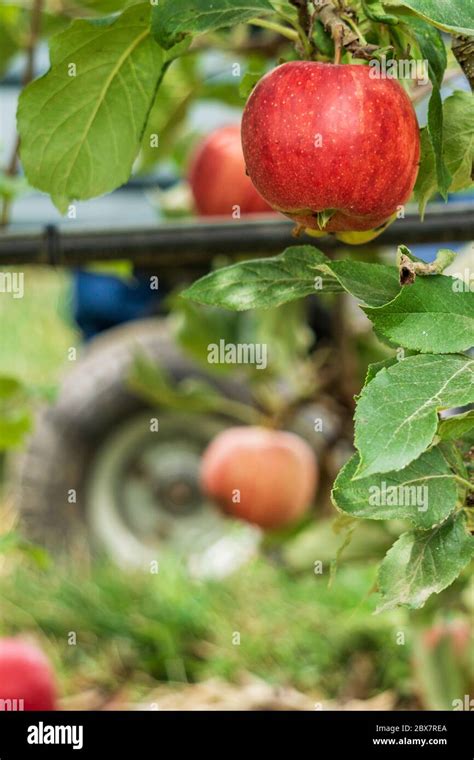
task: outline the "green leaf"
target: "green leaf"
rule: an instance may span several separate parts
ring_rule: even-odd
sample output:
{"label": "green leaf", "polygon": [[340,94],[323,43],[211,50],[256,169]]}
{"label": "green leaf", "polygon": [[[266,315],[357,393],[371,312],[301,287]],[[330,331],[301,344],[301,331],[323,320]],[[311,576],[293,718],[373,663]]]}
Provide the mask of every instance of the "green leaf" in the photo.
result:
{"label": "green leaf", "polygon": [[[474,160],[474,99],[470,93],[457,91],[443,102],[443,153],[447,168],[452,177],[449,187],[449,192],[455,192],[470,187],[472,183],[471,177]],[[438,187],[434,152],[426,128],[421,131],[421,163],[415,187],[415,195],[418,202],[421,216],[423,216],[428,201],[436,192]]]}
{"label": "green leaf", "polygon": [[182,413],[205,413],[214,412],[227,415],[250,424],[257,424],[260,420],[258,413],[250,406],[227,398],[220,393],[214,385],[197,377],[188,377],[179,382],[172,380],[163,369],[141,354],[137,354],[128,379],[128,385],[135,393],[152,405],[176,410]]}
{"label": "green leaf", "polygon": [[390,302],[378,308],[367,307],[363,309],[374,325],[375,332],[396,345],[424,353],[457,353],[470,349],[474,344],[474,293],[466,289],[461,281],[444,275],[417,276],[415,282],[402,288],[398,296]]}
{"label": "green leaf", "polygon": [[[452,178],[445,164],[443,138],[443,110],[441,96],[441,88],[447,64],[446,47],[439,31],[421,19],[411,16],[409,20],[409,24],[405,26],[411,38],[415,40],[418,46],[420,59],[428,64],[428,72],[433,88],[429,103],[427,128],[434,156],[438,190],[446,201],[449,186]],[[406,21],[406,12],[398,12],[402,19]]]}
{"label": "green leaf", "polygon": [[378,608],[378,612],[390,609],[398,605],[404,605],[414,608],[421,608],[432,593],[439,593],[453,582],[468,563],[474,553],[474,538],[467,534],[464,515],[458,515],[430,531],[415,531],[402,534],[389,551],[380,566],[378,579],[382,602]]}
{"label": "green leaf", "polygon": [[[320,274],[317,268],[320,263],[329,261],[322,252],[311,246],[292,246],[276,257],[251,260],[220,269],[207,275],[196,282],[180,295],[203,304],[220,306],[237,311],[255,308],[266,309],[316,293],[315,279]],[[326,291],[341,290],[331,275],[322,278],[322,288]]]}
{"label": "green leaf", "polygon": [[369,384],[382,369],[391,367],[399,361],[396,357],[389,357],[389,358],[370,364],[368,367],[364,383],[364,387]]}
{"label": "green leaf", "polygon": [[115,20],[98,23],[77,20],[65,31],[52,38],[50,45],[51,68],[46,75],[28,86],[19,98],[18,122],[21,139],[21,158],[29,182],[35,187],[49,193],[60,211],[65,212],[71,200],[82,200],[108,192],[125,182],[129,177],[156,92],[167,63],[166,55],[149,35],[150,6],[143,3],[130,8]]}
{"label": "green leaf", "polygon": [[355,478],[361,478],[376,473],[398,471],[420,456],[432,443],[438,424],[437,410],[470,404],[474,401],[474,360],[462,355],[428,355],[409,356],[387,369],[382,369],[369,384],[364,387],[358,402],[355,415],[355,444],[361,459]]}
{"label": "green leaf", "polygon": [[11,399],[20,394],[23,393],[23,387],[19,380],[15,378],[8,376],[0,376],[0,400],[2,403],[7,400]]}
{"label": "green leaf", "polygon": [[396,267],[379,264],[348,260],[325,262],[318,267],[322,271],[335,277],[343,289],[364,303],[371,306],[380,306],[394,299],[400,291],[399,275]]}
{"label": "green leaf", "polygon": [[462,438],[474,428],[474,410],[470,410],[462,414],[453,416],[441,421],[437,433],[442,440],[457,440]]}
{"label": "green leaf", "polygon": [[465,35],[474,35],[474,7],[472,3],[464,0],[385,0],[383,4],[389,7],[395,5],[407,8],[420,18],[424,19],[443,31]]}
{"label": "green leaf", "polygon": [[447,55],[442,36],[438,30],[425,21],[412,15],[404,9],[397,9],[397,14],[400,20],[404,22],[401,28],[407,35],[410,38],[415,41],[419,50],[412,49],[411,55],[416,59],[427,63],[429,77],[432,84],[440,89],[442,84],[447,64]]}
{"label": "green leaf", "polygon": [[[238,343],[238,315],[229,311],[217,308],[200,306],[188,300],[177,297],[173,300],[172,325],[175,338],[188,354],[210,368],[208,361],[209,349],[209,344],[218,344],[221,339],[228,343]],[[235,365],[227,364],[210,365],[215,370],[223,372],[235,372]]]}
{"label": "green leaf", "polygon": [[398,17],[386,12],[382,3],[380,0],[362,0],[362,7],[365,14],[371,20],[380,23],[384,23],[392,25],[396,25],[398,22]]}
{"label": "green leaf", "polygon": [[[148,171],[159,161],[168,158],[175,145],[185,133],[185,124],[188,112],[201,87],[200,77],[196,67],[196,58],[192,56],[183,56],[173,61],[168,67],[155,97],[142,138],[138,170],[140,172]],[[187,159],[186,151],[182,149],[183,159]]]}
{"label": "green leaf", "polygon": [[29,190],[28,185],[24,177],[20,176],[12,176],[0,170],[0,196],[12,200],[20,196]]}
{"label": "green leaf", "polygon": [[315,19],[313,30],[313,40],[317,50],[329,58],[333,58],[334,54],[334,43],[330,33],[325,29],[323,24],[319,19]]}
{"label": "green leaf", "polygon": [[[308,325],[306,305],[303,300],[286,303],[277,308],[262,310],[251,310],[239,315],[239,342],[264,344],[268,346],[268,369],[270,373],[284,378],[287,401],[295,391],[301,395],[302,388],[307,388],[308,384],[316,380],[312,364],[308,360],[308,354],[315,337],[313,332]],[[282,404],[280,388],[274,393],[278,397],[277,404]]]}
{"label": "green leaf", "polygon": [[443,110],[440,91],[437,85],[433,85],[433,89],[428,108],[428,121],[427,128],[433,150],[436,172],[437,184],[437,188],[444,200],[447,200],[447,194],[452,180],[452,176],[446,166],[443,147]]}
{"label": "green leaf", "polygon": [[4,4],[0,5],[0,76],[6,71],[13,56],[18,52],[20,45],[20,39],[25,30],[25,14],[24,10],[17,6]]}
{"label": "green leaf", "polygon": [[353,480],[359,464],[359,455],[355,454],[343,468],[336,479],[332,494],[333,503],[342,511],[354,517],[379,520],[388,519],[406,519],[420,529],[428,529],[444,521],[456,507],[459,489],[454,474],[439,449],[435,447],[401,470]]}
{"label": "green leaf", "polygon": [[188,35],[195,35],[217,30],[246,22],[253,18],[274,13],[274,9],[267,0],[178,0],[159,0],[159,4],[152,9],[152,33],[156,40],[163,48],[168,49],[182,40]]}
{"label": "green leaf", "polygon": [[185,380],[178,384],[173,383],[164,370],[145,356],[138,354],[135,358],[129,377],[129,387],[152,404],[179,410],[183,412],[205,412],[213,408],[215,401],[215,397],[220,395],[210,384],[193,378],[191,383]]}
{"label": "green leaf", "polygon": [[32,424],[29,399],[26,390],[22,384],[15,378],[7,376],[0,376],[0,451],[6,451],[10,449],[15,448],[23,443],[24,436],[30,431]]}
{"label": "green leaf", "polygon": [[49,567],[51,563],[48,552],[43,548],[23,539],[18,533],[12,531],[0,536],[0,554],[7,554],[16,551],[20,553],[25,557],[33,562],[39,569],[45,569]]}
{"label": "green leaf", "polygon": [[239,94],[241,98],[246,100],[259,80],[261,79],[265,72],[263,71],[253,71],[248,70],[244,74],[239,85]]}

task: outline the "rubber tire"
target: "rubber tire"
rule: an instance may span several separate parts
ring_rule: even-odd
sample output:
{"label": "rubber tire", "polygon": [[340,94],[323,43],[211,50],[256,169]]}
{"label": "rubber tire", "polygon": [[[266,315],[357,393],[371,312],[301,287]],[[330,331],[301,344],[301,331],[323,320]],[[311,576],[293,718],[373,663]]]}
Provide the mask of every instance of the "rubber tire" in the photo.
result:
{"label": "rubber tire", "polygon": [[[62,380],[56,402],[39,410],[34,431],[23,453],[14,461],[13,496],[19,510],[21,527],[26,537],[57,553],[77,548],[81,551],[91,543],[86,519],[84,493],[88,470],[98,449],[112,432],[125,420],[150,407],[130,391],[126,384],[130,366],[138,349],[150,359],[163,367],[172,379],[178,381],[190,376],[204,378],[229,398],[252,404],[250,392],[243,381],[216,378],[199,368],[179,351],[170,338],[165,319],[157,318],[138,321],[114,328],[100,335],[89,344],[75,366]],[[76,503],[69,503],[68,496],[74,488]]]}

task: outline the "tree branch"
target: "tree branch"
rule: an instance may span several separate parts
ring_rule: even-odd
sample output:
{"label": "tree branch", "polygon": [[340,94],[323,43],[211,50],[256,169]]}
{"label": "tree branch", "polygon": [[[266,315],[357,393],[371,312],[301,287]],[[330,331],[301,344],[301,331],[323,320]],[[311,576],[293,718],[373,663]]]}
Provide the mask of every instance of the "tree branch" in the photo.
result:
{"label": "tree branch", "polygon": [[470,84],[472,90],[474,90],[474,37],[457,36],[453,35],[452,38],[452,49],[453,53],[461,67]]}
{"label": "tree branch", "polygon": [[359,35],[340,16],[338,10],[335,5],[331,0],[323,1],[316,3],[318,17],[327,31],[331,34],[336,46],[340,46],[350,52],[353,57],[369,60],[373,55],[375,51],[379,49],[379,45],[368,44],[361,40]]}

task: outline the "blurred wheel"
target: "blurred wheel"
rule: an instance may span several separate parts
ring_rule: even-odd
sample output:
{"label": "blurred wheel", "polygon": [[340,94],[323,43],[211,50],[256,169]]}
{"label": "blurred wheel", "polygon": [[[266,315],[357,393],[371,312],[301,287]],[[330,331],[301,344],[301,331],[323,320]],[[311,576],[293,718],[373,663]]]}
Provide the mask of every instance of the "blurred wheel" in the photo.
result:
{"label": "blurred wheel", "polygon": [[[156,319],[136,322],[115,328],[95,339],[61,385],[56,402],[40,411],[35,429],[26,449],[15,465],[16,475],[14,487],[24,530],[29,537],[56,552],[81,549],[89,544],[108,554],[119,564],[141,566],[155,560],[165,547],[186,556],[193,573],[225,575],[254,553],[260,537],[258,530],[224,516],[201,496],[198,479],[200,455],[215,434],[236,421],[216,414],[185,414],[164,409],[153,410],[127,388],[127,378],[137,350],[162,366],[172,380],[179,381],[190,376],[205,378],[229,398],[251,403],[250,393],[242,383],[209,376],[181,354],[168,335],[165,321]],[[159,432],[152,432],[150,422],[154,416],[159,419]]]}

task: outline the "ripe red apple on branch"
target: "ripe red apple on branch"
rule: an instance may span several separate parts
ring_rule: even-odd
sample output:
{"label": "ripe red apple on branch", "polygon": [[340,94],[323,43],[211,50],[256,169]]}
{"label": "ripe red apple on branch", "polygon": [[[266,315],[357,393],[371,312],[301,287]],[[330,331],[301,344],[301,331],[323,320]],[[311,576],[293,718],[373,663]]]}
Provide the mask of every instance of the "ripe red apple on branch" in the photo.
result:
{"label": "ripe red apple on branch", "polygon": [[0,709],[35,711],[50,711],[55,710],[56,696],[55,680],[53,670],[44,653],[36,646],[26,641],[15,638],[0,639]]}
{"label": "ripe red apple on branch", "polygon": [[246,172],[245,163],[242,151],[240,129],[237,124],[216,129],[199,144],[191,161],[189,173],[189,180],[197,211],[202,216],[215,216],[224,215],[230,218],[238,206],[241,215],[266,212],[272,214],[272,209],[256,190]]}
{"label": "ripe red apple on branch", "polygon": [[201,462],[201,482],[204,492],[228,513],[266,529],[281,527],[302,517],[313,501],[318,481],[318,466],[315,455],[308,443],[294,433],[273,430],[257,427],[235,427],[218,434],[205,451]]}
{"label": "ripe red apple on branch", "polygon": [[282,212],[304,227],[331,232],[371,230],[384,224],[410,197],[417,175],[420,152],[419,130],[415,113],[410,100],[399,83],[392,79],[374,77],[374,69],[361,65],[337,65],[316,62],[294,61],[279,66],[261,79],[249,97],[242,120],[242,143],[247,170],[257,189],[273,208]]}

